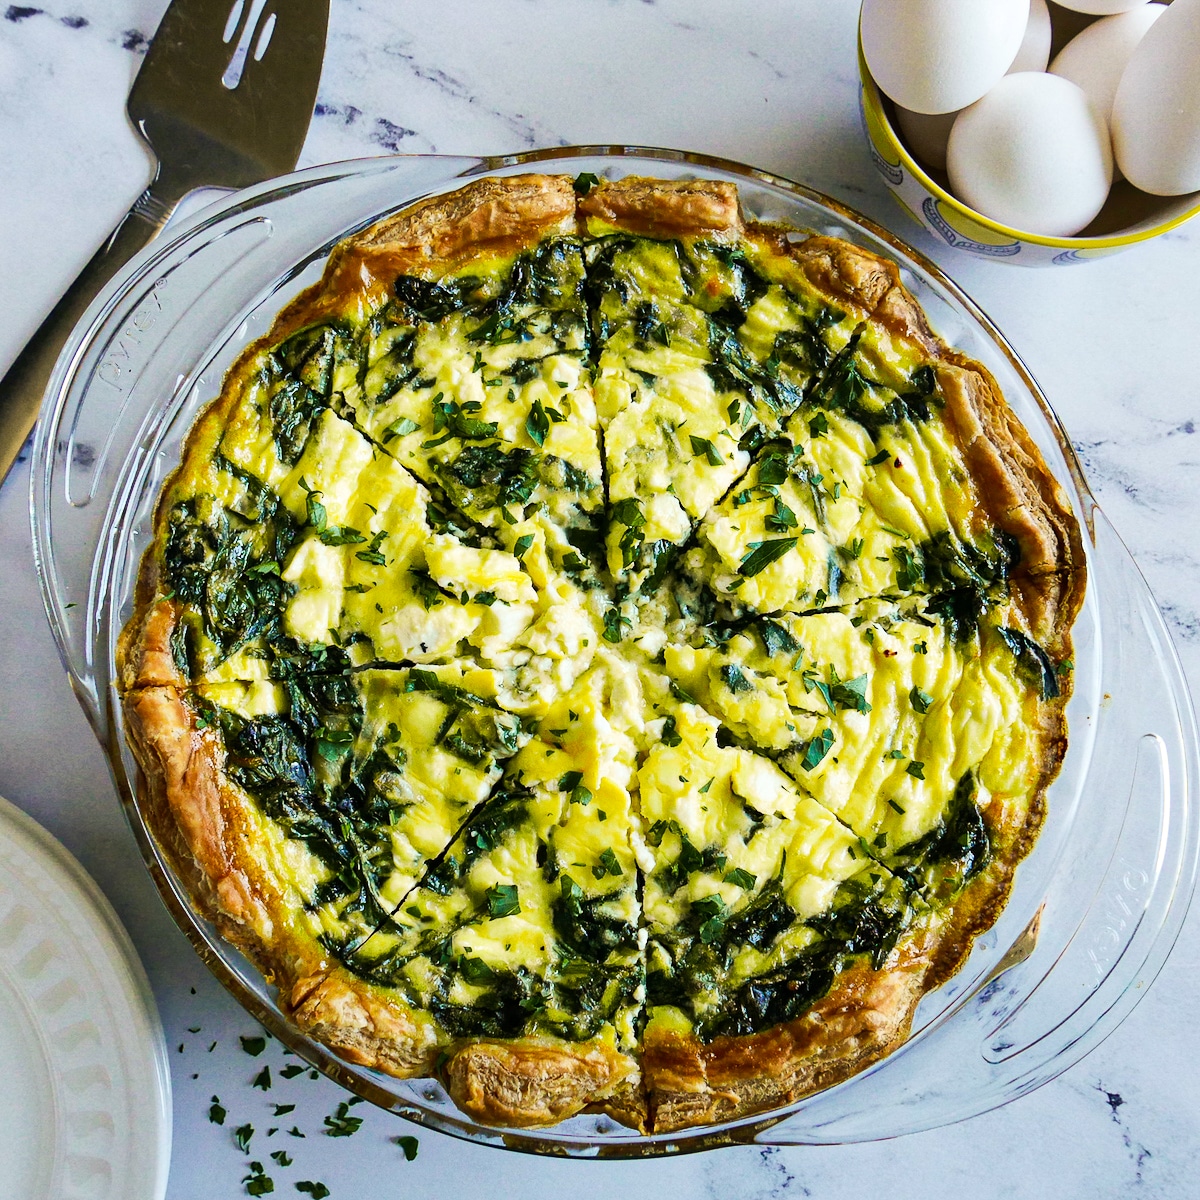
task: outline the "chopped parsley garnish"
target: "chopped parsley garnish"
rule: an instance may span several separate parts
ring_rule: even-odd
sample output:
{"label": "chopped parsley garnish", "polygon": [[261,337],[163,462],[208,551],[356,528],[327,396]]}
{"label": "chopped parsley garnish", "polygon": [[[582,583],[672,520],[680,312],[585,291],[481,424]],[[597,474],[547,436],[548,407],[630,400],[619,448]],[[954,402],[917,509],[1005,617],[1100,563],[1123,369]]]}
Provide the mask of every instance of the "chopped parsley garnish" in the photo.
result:
{"label": "chopped parsley garnish", "polygon": [[758,574],[796,546],[798,537],[783,538],[766,540],[758,543],[751,543],[751,547],[739,566],[739,575],[749,578]]}
{"label": "chopped parsley garnish", "polygon": [[894,549],[893,554],[897,564],[897,586],[903,590],[911,590],[921,583],[924,577],[924,571],[910,547],[902,546]]}
{"label": "chopped parsley garnish", "polygon": [[385,428],[383,440],[385,444],[394,437],[402,437],[420,428],[418,423],[407,417],[403,417]]}
{"label": "chopped parsley garnish", "polygon": [[271,1078],[269,1065],[265,1065],[254,1078],[252,1082],[252,1087],[265,1091],[270,1090],[271,1086]]}
{"label": "chopped parsley garnish", "polygon": [[848,709],[863,713],[870,712],[872,707],[866,699],[868,676],[864,674],[850,680],[843,681],[837,680],[835,671],[830,667],[831,682],[829,688],[829,699],[840,708]]}
{"label": "chopped parsley garnish", "polygon": [[729,910],[723,899],[717,893],[691,902],[691,909],[703,918],[699,931],[700,940],[705,943],[718,942],[724,933]]}
{"label": "chopped parsley garnish", "polygon": [[597,879],[601,879],[608,875],[616,877],[623,875],[622,868],[613,849],[609,847],[604,849],[599,855],[599,864],[593,868],[593,873]]}
{"label": "chopped parsley garnish", "polygon": [[248,1123],[238,1127],[234,1131],[234,1139],[239,1149],[244,1153],[248,1151],[249,1145],[254,1133],[254,1127]]}
{"label": "chopped parsley garnish", "polygon": [[878,465],[888,460],[891,456],[889,451],[885,450],[881,450],[876,454],[865,461],[865,465],[870,466]]}
{"label": "chopped parsley garnish", "polygon": [[706,438],[694,435],[690,435],[691,450],[694,457],[704,456],[709,465],[715,467],[723,465],[724,459],[711,440]]}
{"label": "chopped parsley garnish", "polygon": [[526,419],[526,430],[530,437],[539,447],[543,446],[550,427],[550,420],[540,400],[535,399]]}
{"label": "chopped parsley garnish", "polygon": [[768,655],[773,657],[780,653],[793,654],[801,650],[800,644],[784,626],[772,620],[764,619],[759,622],[757,628],[763,640],[764,647]]}
{"label": "chopped parsley garnish", "polygon": [[220,1103],[218,1097],[214,1095],[211,1100],[208,1116],[210,1122],[217,1125],[223,1125],[227,1115],[227,1111]]}
{"label": "chopped parsley garnish", "polygon": [[661,741],[666,745],[670,747],[678,747],[682,742],[682,737],[676,732],[676,720],[674,716],[668,716],[664,722]]}
{"label": "chopped parsley garnish", "polygon": [[560,790],[570,792],[570,802],[579,804],[586,807],[591,801],[593,797],[591,791],[582,784],[583,774],[577,770],[565,773],[559,781]]}
{"label": "chopped parsley garnish", "polygon": [[440,589],[425,570],[410,568],[411,583],[413,590],[422,602],[425,608],[429,610],[443,603],[444,597]]}
{"label": "chopped parsley garnish", "polygon": [[355,557],[360,560],[375,565],[386,566],[386,559],[380,550],[381,545],[388,535],[386,531],[380,531],[374,534],[367,549],[355,552]]}
{"label": "chopped parsley garnish", "polygon": [[823,760],[832,748],[834,737],[831,728],[826,728],[807,742],[801,761],[801,766],[806,770],[812,770]]}
{"label": "chopped parsley garnish", "polygon": [[624,566],[631,566],[635,560],[645,537],[641,531],[645,524],[645,517],[638,500],[632,496],[615,503],[611,509],[611,520],[625,526],[625,531],[621,537],[620,544]]}
{"label": "chopped parsley garnish", "polygon": [[914,685],[910,692],[909,697],[913,708],[920,713],[927,713],[933,701],[933,696]]}
{"label": "chopped parsley garnish", "polygon": [[402,1149],[406,1160],[411,1162],[417,1158],[419,1146],[418,1139],[410,1135],[402,1135],[391,1139],[391,1140]]}
{"label": "chopped parsley garnish", "polygon": [[[764,521],[765,526],[772,532],[784,532],[797,527],[798,523],[794,513],[780,498],[776,497],[773,513],[767,515]],[[806,528],[805,532],[814,532]]]}
{"label": "chopped parsley garnish", "polygon": [[485,898],[490,917],[498,919],[521,913],[518,890],[518,886],[514,884],[497,884],[486,890]]}
{"label": "chopped parsley garnish", "polygon": [[295,1183],[295,1187],[298,1192],[309,1194],[315,1200],[326,1200],[332,1194],[324,1182],[302,1180]]}
{"label": "chopped parsley garnish", "polygon": [[918,779],[924,780],[924,763],[916,760],[909,762],[906,768],[906,772],[910,775]]}
{"label": "chopped parsley garnish", "polygon": [[485,961],[477,957],[466,957],[459,962],[459,970],[465,980],[470,984],[478,986],[486,985],[494,981],[496,977],[495,973]]}
{"label": "chopped parsley garnish", "polygon": [[603,635],[604,639],[611,643],[619,643],[623,638],[622,626],[631,626],[632,622],[615,607],[607,609],[604,615],[604,626]]}
{"label": "chopped parsley garnish", "polygon": [[720,671],[721,678],[730,691],[736,694],[754,691],[754,686],[745,676],[741,668],[734,664],[726,664],[721,666]]}
{"label": "chopped parsley garnish", "polygon": [[269,1176],[265,1175],[262,1163],[255,1161],[249,1163],[250,1174],[243,1178],[246,1194],[252,1196],[260,1196],[273,1193],[275,1189],[274,1180]]}
{"label": "chopped parsley garnish", "polygon": [[258,1056],[266,1049],[266,1038],[263,1036],[241,1036],[239,1040],[242,1048],[245,1053],[251,1056]]}
{"label": "chopped parsley garnish", "polygon": [[757,880],[756,875],[742,868],[734,868],[725,875],[724,881],[735,885],[745,890],[751,890],[756,886]]}
{"label": "chopped parsley garnish", "polygon": [[350,1114],[350,1102],[340,1102],[337,1107],[334,1114],[325,1116],[323,1120],[326,1135],[332,1137],[349,1137],[358,1131],[363,1122],[362,1118]]}

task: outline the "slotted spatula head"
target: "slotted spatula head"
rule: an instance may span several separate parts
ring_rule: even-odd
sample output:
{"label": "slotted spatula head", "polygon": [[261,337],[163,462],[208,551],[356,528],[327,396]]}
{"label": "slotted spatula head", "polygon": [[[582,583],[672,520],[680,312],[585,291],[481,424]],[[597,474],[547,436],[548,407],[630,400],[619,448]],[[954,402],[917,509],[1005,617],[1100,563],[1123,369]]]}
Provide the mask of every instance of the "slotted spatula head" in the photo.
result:
{"label": "slotted spatula head", "polygon": [[325,48],[329,0],[173,0],[159,25],[129,97],[126,111],[159,158],[160,169],[154,190],[166,201],[198,186],[243,187],[287,172],[295,168],[313,111]]}

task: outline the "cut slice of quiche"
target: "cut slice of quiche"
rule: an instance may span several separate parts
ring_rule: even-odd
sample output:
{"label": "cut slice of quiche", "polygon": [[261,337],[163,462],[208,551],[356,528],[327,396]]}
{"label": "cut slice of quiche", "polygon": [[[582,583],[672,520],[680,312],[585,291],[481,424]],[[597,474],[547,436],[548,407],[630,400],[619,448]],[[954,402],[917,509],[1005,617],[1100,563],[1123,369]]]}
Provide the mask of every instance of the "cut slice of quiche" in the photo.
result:
{"label": "cut slice of quiche", "polygon": [[1071,634],[1086,574],[1078,528],[1062,491],[984,369],[938,341],[891,264],[848,243],[746,221],[730,183],[532,175],[480,180],[387,217],[337,245],[321,282],[298,297],[242,356],[196,424],[161,498],[120,653],[120,690],[147,823],[196,906],[270,975],[291,1023],[352,1061],[402,1077],[437,1074],[472,1119],[511,1128],[551,1124],[590,1107],[646,1131],[669,1131],[771,1110],[852,1075],[905,1039],[919,998],[953,972],[1004,904],[1017,864],[1033,844],[1065,746]]}
{"label": "cut slice of quiche", "polygon": [[[441,1065],[456,1099],[471,1115],[494,1122],[535,1125],[567,1115],[582,1102],[605,1101],[636,1073],[637,1018],[645,992],[638,879],[633,843],[634,819],[627,785],[635,757],[634,745],[595,707],[605,690],[595,675],[568,697],[581,711],[572,720],[566,702],[549,718],[567,723],[557,736],[546,733],[528,742],[509,763],[503,780],[409,893],[368,936],[342,945],[342,957],[357,973],[434,1018],[445,1043],[471,1038],[465,1048],[448,1050]],[[531,1063],[556,1063],[554,1089],[533,1112],[518,1107],[488,1084],[494,1074],[512,1073],[523,1056]]]}

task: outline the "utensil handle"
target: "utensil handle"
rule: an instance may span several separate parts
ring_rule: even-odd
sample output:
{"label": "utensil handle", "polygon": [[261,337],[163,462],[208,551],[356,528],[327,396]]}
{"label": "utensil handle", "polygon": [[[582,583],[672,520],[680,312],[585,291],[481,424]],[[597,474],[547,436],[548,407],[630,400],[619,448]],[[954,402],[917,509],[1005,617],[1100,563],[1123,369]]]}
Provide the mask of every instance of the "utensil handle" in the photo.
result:
{"label": "utensil handle", "polygon": [[164,201],[151,187],[147,188],[103,245],[99,248],[41,324],[0,381],[0,485],[22,449],[36,421],[50,375],[67,338],[94,299],[119,269],[156,236],[165,224],[177,200]]}

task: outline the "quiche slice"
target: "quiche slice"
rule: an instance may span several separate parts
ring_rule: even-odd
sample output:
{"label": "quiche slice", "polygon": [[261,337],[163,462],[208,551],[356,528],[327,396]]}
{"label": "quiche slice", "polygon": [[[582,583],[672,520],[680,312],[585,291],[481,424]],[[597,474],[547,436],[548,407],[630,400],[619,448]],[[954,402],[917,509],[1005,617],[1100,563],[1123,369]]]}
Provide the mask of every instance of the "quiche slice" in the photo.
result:
{"label": "quiche slice", "polygon": [[[1003,597],[1014,574],[1038,591],[1040,577],[1057,571],[1069,556],[1043,494],[1053,481],[1023,474],[1039,463],[1026,436],[1018,439],[994,399],[999,392],[980,366],[962,362],[938,343],[909,299],[897,288],[885,295],[873,319],[858,328],[810,389],[780,435],[764,444],[747,476],[707,516],[688,565],[721,596],[755,611],[805,611],[885,595],[936,593],[964,598],[971,592],[988,601]],[[1020,472],[993,451],[995,437],[1007,438],[1021,448]]]}
{"label": "quiche slice", "polygon": [[[354,931],[338,946],[339,957],[376,986],[381,997],[431,1013],[446,1051],[441,1064],[459,1106],[479,1119],[518,1125],[545,1123],[618,1093],[621,1084],[636,1074],[637,1021],[644,992],[641,916],[629,783],[636,755],[634,742],[603,714],[611,690],[600,667],[558,703],[542,725],[564,723],[530,740],[508,763],[504,777],[427,870],[420,884],[392,905],[366,937]],[[533,1110],[513,1104],[507,1089],[516,1085],[523,1064],[543,1072],[548,1091]]]}
{"label": "quiche slice", "polygon": [[747,222],[728,183],[529,176],[481,180],[394,214],[337,245],[324,272],[240,358],[197,423],[163,492],[119,653],[120,689],[147,822],[199,910],[265,971],[294,1025],[351,1060],[401,1077],[437,1075],[473,1119],[507,1127],[546,1125],[594,1108],[645,1131],[670,1131],[776,1108],[860,1070],[904,1039],[921,996],[953,972],[1002,907],[1018,863],[1032,845],[1065,747],[1072,623],[1085,587],[1080,535],[1062,492],[984,369],[938,341],[891,264],[845,242]]}

